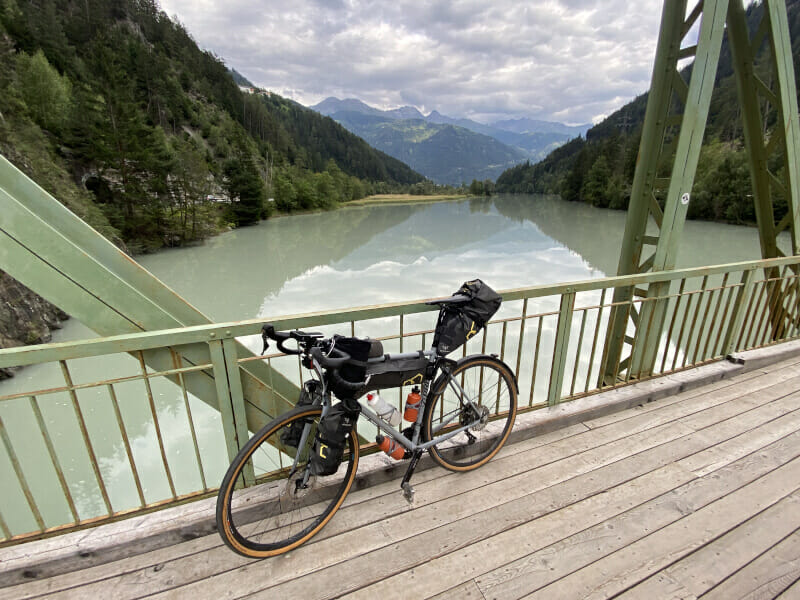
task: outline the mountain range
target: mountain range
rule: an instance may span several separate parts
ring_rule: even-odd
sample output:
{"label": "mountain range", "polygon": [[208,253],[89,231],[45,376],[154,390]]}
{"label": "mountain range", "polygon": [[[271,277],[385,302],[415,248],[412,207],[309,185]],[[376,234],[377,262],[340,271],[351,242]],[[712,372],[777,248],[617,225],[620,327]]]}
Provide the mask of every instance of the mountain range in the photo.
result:
{"label": "mountain range", "polygon": [[310,108],[331,118],[381,151],[408,164],[415,170],[438,183],[458,185],[473,180],[495,179],[505,170],[520,163],[543,158],[547,153],[571,139],[582,135],[591,125],[573,126],[525,118],[483,124],[470,119],[448,117],[434,110],[426,116],[414,107],[406,106],[390,110],[380,110],[354,98],[342,99],[330,97]]}

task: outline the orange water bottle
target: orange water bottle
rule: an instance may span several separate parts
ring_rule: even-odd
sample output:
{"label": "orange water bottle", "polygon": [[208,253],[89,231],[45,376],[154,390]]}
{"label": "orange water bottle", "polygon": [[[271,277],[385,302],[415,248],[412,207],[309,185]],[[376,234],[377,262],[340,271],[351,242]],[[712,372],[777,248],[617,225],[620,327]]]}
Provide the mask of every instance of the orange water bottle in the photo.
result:
{"label": "orange water bottle", "polygon": [[390,437],[386,437],[379,434],[376,438],[376,443],[378,447],[391,457],[397,460],[403,459],[405,455],[405,448]]}
{"label": "orange water bottle", "polygon": [[421,397],[419,388],[415,386],[407,397],[403,418],[407,421],[413,423],[417,421],[421,400]]}

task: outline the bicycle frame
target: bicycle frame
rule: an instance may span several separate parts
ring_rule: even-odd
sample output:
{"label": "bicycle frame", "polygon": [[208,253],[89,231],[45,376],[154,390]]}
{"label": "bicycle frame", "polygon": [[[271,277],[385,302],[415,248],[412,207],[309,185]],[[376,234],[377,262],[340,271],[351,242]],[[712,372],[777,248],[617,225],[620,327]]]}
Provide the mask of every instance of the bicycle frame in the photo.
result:
{"label": "bicycle frame", "polygon": [[[423,417],[428,398],[430,392],[421,399],[417,421],[413,424],[414,432],[412,440],[381,419],[368,405],[359,401],[362,411],[361,415],[381,430],[385,432],[396,441],[408,450],[412,452],[425,450],[432,446],[439,444],[473,427],[476,423],[470,423],[437,436],[426,442],[418,443],[420,433],[419,426]],[[466,394],[458,382],[448,372],[444,373],[449,379],[447,384],[454,388],[461,398],[474,407],[474,402]],[[440,425],[439,429],[445,426],[450,422]]]}
{"label": "bicycle frame", "polygon": [[[447,377],[447,383],[456,393],[462,402],[469,404],[477,412],[477,407],[473,399],[469,397],[458,382],[443,365],[447,364],[439,358],[435,348],[423,352],[435,366],[432,377],[423,381],[423,386],[427,388],[421,400],[416,422],[412,424],[413,430],[413,435],[411,439],[381,419],[369,405],[362,401],[357,401],[361,409],[360,415],[391,437],[413,455],[419,455],[429,448],[454,437],[476,425],[476,421],[456,428],[444,434],[435,436],[427,442],[419,443],[421,432],[421,424],[429,398],[432,384],[438,380],[437,374],[441,371],[442,375]],[[325,381],[323,368],[318,364],[316,360],[312,359],[312,368],[322,386],[322,409],[321,418],[325,417],[333,404],[331,394]],[[304,447],[310,434],[311,426],[307,424],[302,431],[299,447]],[[408,358],[418,356],[419,352],[388,355],[389,359]],[[439,424],[438,431],[446,426],[458,416],[455,412],[453,416],[449,421]],[[299,456],[294,456],[291,472],[295,472]],[[371,360],[375,362],[386,359],[383,357]],[[304,482],[308,479],[309,473],[305,473]]]}

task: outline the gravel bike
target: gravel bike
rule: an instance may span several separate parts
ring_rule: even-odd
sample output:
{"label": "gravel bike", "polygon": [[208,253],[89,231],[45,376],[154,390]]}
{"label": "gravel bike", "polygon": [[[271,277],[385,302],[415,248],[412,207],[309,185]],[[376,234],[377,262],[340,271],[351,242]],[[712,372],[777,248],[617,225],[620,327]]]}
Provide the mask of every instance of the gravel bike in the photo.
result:
{"label": "gravel bike", "polygon": [[[444,355],[468,339],[489,320],[468,309],[476,304],[475,298],[458,293],[450,298],[428,302],[441,310],[431,350],[397,354],[383,354],[381,342],[299,331],[276,331],[270,323],[263,326],[264,351],[273,339],[283,353],[300,355],[303,366],[311,370],[315,377],[305,383],[296,407],[268,423],[243,446],[226,473],[218,494],[216,517],[218,530],[226,545],[241,555],[260,559],[290,551],[314,537],[335,514],[353,485],[361,451],[356,422],[361,416],[376,426],[394,458],[410,459],[400,486],[407,500],[412,501],[414,493],[410,480],[421,456],[427,451],[435,462],[448,470],[466,472],[486,464],[507,441],[516,417],[518,387],[512,369],[495,355],[479,354],[452,361]],[[401,431],[385,421],[363,398],[369,390],[416,385],[416,418]],[[501,299],[497,296],[496,306],[482,312],[494,314]],[[342,401],[334,405],[334,395]]]}

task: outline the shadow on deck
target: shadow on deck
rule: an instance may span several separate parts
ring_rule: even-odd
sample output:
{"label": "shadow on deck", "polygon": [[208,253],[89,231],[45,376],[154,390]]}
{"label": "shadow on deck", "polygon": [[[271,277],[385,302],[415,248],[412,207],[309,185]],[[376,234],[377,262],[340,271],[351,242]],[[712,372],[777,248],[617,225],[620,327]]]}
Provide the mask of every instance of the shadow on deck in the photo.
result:
{"label": "shadow on deck", "polygon": [[[378,482],[352,492],[331,522],[312,542],[284,556],[258,562],[240,558],[224,547],[216,533],[196,537],[208,524],[209,501],[200,501],[183,510],[187,520],[204,526],[170,528],[173,543],[153,550],[140,543],[134,555],[112,544],[105,555],[99,541],[129,535],[147,523],[166,528],[168,512],[0,551],[0,598],[131,598],[152,597],[237,598],[429,598],[651,598],[800,598],[800,358],[797,345],[785,344],[748,355],[745,365],[724,362],[602,394],[519,419],[515,440],[484,468],[462,475],[431,467],[415,474],[416,500],[412,507],[402,497],[397,480]],[[94,557],[105,564],[79,564]]]}

